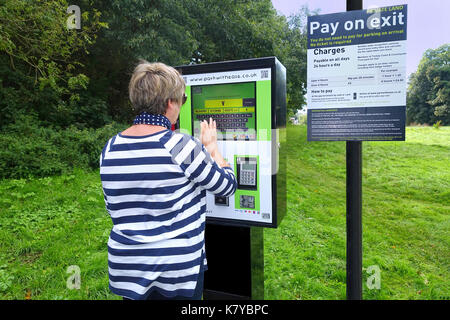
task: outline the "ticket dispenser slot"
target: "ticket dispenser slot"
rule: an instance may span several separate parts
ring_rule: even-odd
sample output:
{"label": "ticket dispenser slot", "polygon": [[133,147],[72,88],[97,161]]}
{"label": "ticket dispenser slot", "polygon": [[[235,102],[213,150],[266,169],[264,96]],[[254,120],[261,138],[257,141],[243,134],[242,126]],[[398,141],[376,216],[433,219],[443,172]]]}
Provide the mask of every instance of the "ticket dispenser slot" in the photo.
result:
{"label": "ticket dispenser slot", "polygon": [[229,206],[229,197],[223,196],[215,196],[214,203],[215,205],[222,206]]}

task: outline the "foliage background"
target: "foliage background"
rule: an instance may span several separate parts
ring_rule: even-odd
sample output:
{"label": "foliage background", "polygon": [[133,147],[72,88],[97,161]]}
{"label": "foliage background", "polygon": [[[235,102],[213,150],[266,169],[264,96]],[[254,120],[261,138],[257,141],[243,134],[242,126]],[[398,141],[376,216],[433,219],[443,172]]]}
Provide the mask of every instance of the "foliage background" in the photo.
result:
{"label": "foliage background", "polygon": [[421,124],[432,124],[441,121],[442,125],[450,125],[450,44],[445,44],[434,50],[430,49],[425,52],[416,72],[411,75],[409,85],[407,99],[407,122],[413,122]]}
{"label": "foliage background", "polygon": [[[69,30],[66,23],[69,15],[66,11],[69,4],[67,0],[0,0],[0,133],[1,158],[0,178],[50,175],[65,172],[76,166],[95,169],[98,165],[92,160],[104,143],[101,139],[110,128],[122,127],[131,122],[133,116],[129,103],[127,89],[129,78],[138,60],[160,61],[172,66],[271,56],[275,56],[287,67],[287,95],[288,117],[305,106],[306,80],[306,17],[317,12],[312,12],[305,6],[289,17],[277,14],[270,0],[151,0],[79,0],[78,4],[81,10],[81,30]],[[449,124],[450,83],[449,44],[436,49],[426,51],[417,71],[411,76],[407,102],[407,123],[433,124],[440,120],[441,125]],[[81,134],[96,136],[96,147],[85,148],[85,140],[76,138]],[[78,150],[80,159],[68,160],[65,154],[68,149]],[[98,128],[102,133],[94,133]]]}
{"label": "foliage background", "polygon": [[[309,11],[305,8],[289,18],[277,14],[270,0],[221,0],[166,0],[146,1],[124,0],[79,0],[78,4],[81,10],[81,30],[68,30],[66,26],[68,0],[46,1],[0,0],[0,133],[1,158],[0,178],[12,178],[60,174],[76,166],[95,169],[97,164],[94,160],[103,145],[106,132],[113,134],[112,128],[125,127],[132,119],[127,89],[131,73],[138,60],[160,61],[173,66],[187,64],[272,56],[277,56],[288,69],[288,106],[290,115],[304,104],[306,73],[305,19]],[[86,147],[86,140],[94,143],[96,147]]]}

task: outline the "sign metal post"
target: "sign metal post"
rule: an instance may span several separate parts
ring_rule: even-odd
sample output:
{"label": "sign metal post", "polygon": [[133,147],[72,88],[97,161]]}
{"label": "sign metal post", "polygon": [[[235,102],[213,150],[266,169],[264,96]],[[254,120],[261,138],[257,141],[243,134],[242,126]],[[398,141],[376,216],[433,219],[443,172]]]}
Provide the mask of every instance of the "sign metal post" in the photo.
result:
{"label": "sign metal post", "polygon": [[[346,216],[347,241],[346,260],[346,283],[347,289],[346,294],[348,300],[362,300],[362,141],[346,141]],[[347,0],[346,11],[358,10],[362,10],[362,0]]]}

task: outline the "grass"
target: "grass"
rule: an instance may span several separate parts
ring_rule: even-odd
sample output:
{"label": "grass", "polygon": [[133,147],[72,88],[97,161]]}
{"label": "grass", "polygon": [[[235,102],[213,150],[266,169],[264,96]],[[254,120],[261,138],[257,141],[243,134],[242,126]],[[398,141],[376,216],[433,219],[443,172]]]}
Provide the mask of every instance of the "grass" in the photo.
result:
{"label": "grass", "polygon": [[[0,185],[0,244],[0,299],[118,299],[108,289],[107,257],[106,244],[112,224],[104,206],[100,180],[98,172],[86,172],[77,169],[72,175],[29,180],[5,180]],[[81,269],[81,290],[69,290],[66,283],[72,274],[66,272],[70,265],[77,265]]]}
{"label": "grass", "polygon": [[[365,283],[370,275],[364,270],[363,299],[448,299],[450,295],[449,269],[450,265],[449,247],[450,177],[450,127],[442,127],[437,130],[430,127],[407,128],[407,142],[363,142],[363,267],[378,266],[381,273],[381,288],[370,290]],[[39,179],[7,180],[0,181],[0,299],[121,299],[109,292],[108,283],[106,243],[112,223],[105,209],[98,172],[75,170],[74,174]],[[265,299],[345,299],[345,246],[345,142],[306,142],[306,127],[291,125],[288,129],[288,213],[278,229],[264,229]],[[81,271],[81,289],[73,290],[67,289],[68,266],[77,265]]]}
{"label": "grass", "polygon": [[[406,132],[407,142],[363,142],[363,299],[448,299],[450,295],[449,269],[450,265],[449,247],[450,213],[450,127],[443,127],[439,129],[410,127]],[[346,195],[345,142],[306,142],[306,126],[290,126],[288,130],[288,157],[287,180],[288,213],[279,229],[265,230],[265,298],[270,299],[346,299]],[[372,274],[365,270],[372,265],[380,267],[381,289],[369,289],[366,282]]]}

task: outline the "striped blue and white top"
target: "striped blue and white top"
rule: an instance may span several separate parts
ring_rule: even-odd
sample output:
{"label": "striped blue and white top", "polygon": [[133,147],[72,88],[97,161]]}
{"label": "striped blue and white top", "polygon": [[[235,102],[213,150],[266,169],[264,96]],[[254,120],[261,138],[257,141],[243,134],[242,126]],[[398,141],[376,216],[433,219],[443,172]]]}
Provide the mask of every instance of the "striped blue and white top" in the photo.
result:
{"label": "striped blue and white top", "polygon": [[113,225],[108,242],[109,287],[114,294],[133,299],[144,299],[155,289],[168,298],[176,295],[189,297],[193,295],[202,262],[206,271],[206,260],[204,240],[206,202],[206,190],[221,196],[230,196],[235,192],[237,183],[231,167],[220,168],[197,138],[182,134],[164,130],[153,134],[144,136],[124,136],[119,133],[107,142],[100,157],[100,173],[106,207],[112,219]]}

